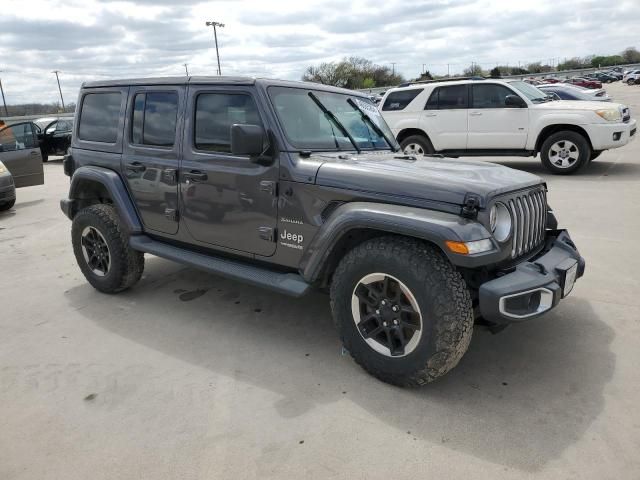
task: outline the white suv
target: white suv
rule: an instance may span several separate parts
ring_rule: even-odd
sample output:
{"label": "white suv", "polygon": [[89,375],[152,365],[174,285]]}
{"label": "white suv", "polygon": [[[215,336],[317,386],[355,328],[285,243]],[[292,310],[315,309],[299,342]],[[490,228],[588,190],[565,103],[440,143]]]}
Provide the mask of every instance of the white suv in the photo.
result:
{"label": "white suv", "polygon": [[622,146],[635,138],[636,124],[627,107],[615,103],[604,105],[600,102],[580,101],[552,101],[545,93],[525,82],[482,79],[462,80],[418,83],[388,90],[379,105],[379,109],[406,154],[418,154],[440,153],[450,156],[534,156],[540,152],[543,165],[552,172],[560,174],[573,173],[605,150]]}
{"label": "white suv", "polygon": [[630,85],[640,83],[640,70],[631,70],[626,73],[623,77],[622,81]]}

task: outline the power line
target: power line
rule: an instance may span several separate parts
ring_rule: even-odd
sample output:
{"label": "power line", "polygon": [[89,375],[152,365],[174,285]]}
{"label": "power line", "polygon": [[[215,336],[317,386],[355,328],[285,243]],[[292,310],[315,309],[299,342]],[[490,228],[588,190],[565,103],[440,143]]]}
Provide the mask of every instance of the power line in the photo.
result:
{"label": "power line", "polygon": [[6,102],[3,88],[1,78],[0,81],[0,91],[2,95],[3,104],[4,106],[5,116],[8,116],[8,112]]}
{"label": "power line", "polygon": [[63,112],[65,111],[65,107],[62,93],[61,89],[60,84],[58,73],[60,73],[60,71],[59,70],[55,70],[51,73],[54,73],[56,77],[59,89],[61,100]]}
{"label": "power line", "polygon": [[216,52],[218,68],[218,75],[221,76],[220,60],[219,53],[217,37],[217,32],[216,27],[224,28],[225,24],[214,21],[207,21],[205,26],[211,26],[213,27],[215,43]]}

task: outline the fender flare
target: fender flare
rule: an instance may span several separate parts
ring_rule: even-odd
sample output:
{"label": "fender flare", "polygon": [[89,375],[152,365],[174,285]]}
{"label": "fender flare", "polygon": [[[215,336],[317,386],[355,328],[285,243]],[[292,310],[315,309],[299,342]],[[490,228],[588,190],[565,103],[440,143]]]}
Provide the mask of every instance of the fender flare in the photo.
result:
{"label": "fender flare", "polygon": [[61,200],[61,207],[67,216],[72,220],[77,212],[77,201],[83,198],[81,182],[88,181],[101,184],[107,191],[121,219],[128,229],[130,234],[138,234],[143,232],[142,224],[134,204],[127,190],[124,182],[117,172],[103,167],[91,166],[83,166],[74,171],[71,182],[68,199]]}
{"label": "fender flare", "polygon": [[454,214],[406,206],[365,202],[352,202],[340,206],[320,228],[305,251],[300,264],[300,272],[307,282],[313,282],[318,280],[325,265],[338,242],[351,231],[357,229],[365,229],[379,231],[391,234],[404,235],[428,241],[438,246],[454,265],[465,267],[472,267],[493,263],[494,257],[499,257],[500,253],[498,249],[482,254],[468,256],[452,253],[445,246],[445,240],[461,241],[465,242],[490,238],[490,234],[482,224]]}

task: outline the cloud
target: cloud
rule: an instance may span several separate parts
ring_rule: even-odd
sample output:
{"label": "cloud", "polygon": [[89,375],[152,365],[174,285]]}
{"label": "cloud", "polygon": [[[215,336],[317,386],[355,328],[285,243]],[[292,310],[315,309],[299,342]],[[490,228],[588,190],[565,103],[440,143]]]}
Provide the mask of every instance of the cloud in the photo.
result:
{"label": "cloud", "polygon": [[106,78],[181,75],[187,62],[190,73],[197,75],[215,74],[217,68],[212,29],[205,26],[205,20],[218,20],[226,25],[217,32],[223,74],[299,79],[307,66],[348,56],[363,56],[379,64],[391,65],[408,78],[417,76],[424,66],[435,73],[458,72],[473,61],[488,69],[495,63],[516,64],[592,54],[613,54],[632,44],[640,17],[637,0],[620,0],[610,5],[597,0],[515,2],[508,0],[388,0],[380,4],[356,0],[349,3],[339,0],[275,0],[266,4],[263,0],[188,1],[162,0],[4,0],[0,22],[0,69],[8,103],[58,100],[57,84],[51,70],[61,70],[60,78],[66,102],[74,100],[82,81]]}

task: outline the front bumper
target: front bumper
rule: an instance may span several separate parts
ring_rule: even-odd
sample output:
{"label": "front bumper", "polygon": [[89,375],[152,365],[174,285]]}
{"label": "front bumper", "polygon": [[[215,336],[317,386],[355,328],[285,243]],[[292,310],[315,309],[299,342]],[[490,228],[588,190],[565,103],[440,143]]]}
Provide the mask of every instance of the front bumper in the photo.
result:
{"label": "front bumper", "polygon": [[11,184],[7,183],[6,185],[0,185],[0,203],[6,203],[16,199],[16,193],[15,186],[11,180]]}
{"label": "front bumper", "polygon": [[623,146],[634,140],[637,135],[637,131],[636,120],[632,118],[626,123],[601,123],[584,125],[590,138],[593,149],[597,151],[615,148]]}
{"label": "front bumper", "polygon": [[579,278],[584,274],[585,263],[566,230],[555,230],[548,233],[546,244],[541,255],[530,260],[519,264],[511,271],[483,284],[479,290],[479,306],[482,317],[487,321],[498,324],[512,323],[538,317],[552,309],[569,293],[573,284],[572,277]]}

